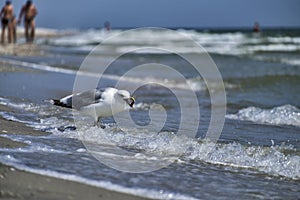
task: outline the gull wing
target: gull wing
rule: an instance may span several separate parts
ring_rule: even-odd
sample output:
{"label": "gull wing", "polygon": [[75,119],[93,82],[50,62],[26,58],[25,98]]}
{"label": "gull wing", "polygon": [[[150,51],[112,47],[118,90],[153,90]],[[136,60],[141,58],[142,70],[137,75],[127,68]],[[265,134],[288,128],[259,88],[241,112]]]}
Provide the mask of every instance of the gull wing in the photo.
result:
{"label": "gull wing", "polygon": [[85,106],[87,106],[93,104],[98,103],[102,101],[102,96],[104,92],[107,88],[100,89],[96,88],[98,89],[94,89],[86,91],[79,93],[73,94],[65,97],[59,100],[52,100],[52,103],[55,105],[64,107],[71,108],[79,109]]}

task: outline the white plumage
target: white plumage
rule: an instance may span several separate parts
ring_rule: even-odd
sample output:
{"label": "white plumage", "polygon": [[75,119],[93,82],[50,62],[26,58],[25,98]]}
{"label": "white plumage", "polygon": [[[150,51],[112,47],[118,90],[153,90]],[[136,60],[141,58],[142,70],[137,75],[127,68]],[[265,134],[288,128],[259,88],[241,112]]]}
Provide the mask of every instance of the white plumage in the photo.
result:
{"label": "white plumage", "polygon": [[73,94],[67,96],[58,100],[51,100],[51,103],[55,105],[69,108],[73,108],[79,110],[85,114],[90,116],[94,118],[94,120],[96,125],[101,117],[108,117],[113,115],[119,112],[121,112],[133,106],[135,100],[131,96],[129,92],[125,90],[119,90],[115,88],[107,87],[109,88],[97,89],[89,90],[84,92]]}

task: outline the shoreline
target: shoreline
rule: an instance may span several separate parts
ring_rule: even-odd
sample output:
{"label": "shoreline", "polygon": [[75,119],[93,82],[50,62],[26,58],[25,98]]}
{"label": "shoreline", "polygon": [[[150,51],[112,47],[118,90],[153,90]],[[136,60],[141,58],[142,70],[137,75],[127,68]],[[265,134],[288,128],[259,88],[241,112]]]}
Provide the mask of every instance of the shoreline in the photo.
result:
{"label": "shoreline", "polygon": [[27,43],[23,43],[25,44],[19,43],[13,44],[13,43],[11,44],[1,44],[0,47],[0,53],[3,57],[3,55],[16,56],[41,56],[45,55],[45,53],[43,49],[36,44],[32,43],[33,44]]}
{"label": "shoreline", "polygon": [[54,199],[65,199],[80,200],[85,199],[94,200],[108,200],[106,199],[115,200],[146,200],[149,198],[140,197],[124,193],[113,191],[107,190],[102,188],[81,183],[37,174],[32,173],[17,169],[0,163],[0,199],[13,199],[17,200],[30,199],[39,199],[37,200],[43,199],[47,200]]}
{"label": "shoreline", "polygon": [[[45,53],[38,43],[35,42],[31,43],[27,43],[25,42],[24,29],[23,27],[18,27],[17,30],[17,42],[15,43],[8,43],[6,37],[4,44],[0,44],[0,53],[3,57],[3,55],[22,56],[41,56],[45,55]],[[41,39],[53,38],[57,38],[62,37],[68,35],[72,35],[72,32],[63,32],[58,30],[43,28],[39,28],[39,26],[36,30],[35,37],[35,41]]]}
{"label": "shoreline", "polygon": [[[68,199],[79,200],[83,199],[96,200],[105,200],[109,199],[114,200],[145,200],[150,198],[136,196],[129,194],[113,191],[98,187],[74,181],[67,180],[33,173],[11,167],[0,162],[0,199],[12,199],[17,200],[30,199],[34,200],[35,199]],[[42,131],[35,130],[19,122],[7,120],[0,116],[0,125],[1,123],[0,133],[0,148],[17,148],[26,146],[27,144],[19,142],[13,141],[1,135],[6,134],[23,134],[35,136],[40,136],[50,134]],[[0,112],[11,111],[6,106],[0,105]]]}

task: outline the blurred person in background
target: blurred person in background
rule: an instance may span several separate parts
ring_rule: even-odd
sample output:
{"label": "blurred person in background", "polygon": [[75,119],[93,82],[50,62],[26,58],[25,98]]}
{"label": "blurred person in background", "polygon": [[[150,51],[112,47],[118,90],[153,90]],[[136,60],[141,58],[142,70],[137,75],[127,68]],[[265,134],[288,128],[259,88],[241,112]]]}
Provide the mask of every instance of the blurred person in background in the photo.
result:
{"label": "blurred person in background", "polygon": [[18,23],[20,24],[23,16],[24,16],[25,36],[27,42],[31,42],[34,40],[35,34],[35,18],[38,12],[35,6],[32,2],[31,0],[28,0],[25,5],[24,4],[20,12]]}
{"label": "blurred person in background", "polygon": [[8,42],[11,43],[13,38],[12,26],[12,22],[14,14],[13,7],[11,3],[11,1],[6,1],[6,2],[2,9],[1,10],[0,14],[2,25],[1,39],[1,43],[3,44],[5,40],[5,31],[7,28],[8,32]]}

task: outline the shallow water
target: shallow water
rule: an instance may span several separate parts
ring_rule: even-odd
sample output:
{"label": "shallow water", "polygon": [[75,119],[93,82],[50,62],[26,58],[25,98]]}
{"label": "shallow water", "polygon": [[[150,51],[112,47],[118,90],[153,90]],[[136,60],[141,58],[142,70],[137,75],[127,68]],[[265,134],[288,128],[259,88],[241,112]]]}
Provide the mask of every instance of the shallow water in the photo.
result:
{"label": "shallow water", "polygon": [[[156,63],[171,66],[182,74],[188,82],[183,82],[172,73],[156,70],[153,64],[139,71],[135,71],[121,82],[122,87],[129,90],[137,85],[150,82],[134,92],[136,103],[135,109],[128,112],[138,126],[120,125],[112,118],[104,119],[103,123],[107,126],[105,130],[89,126],[89,119],[69,110],[53,106],[45,100],[62,97],[72,92],[77,70],[91,49],[113,34],[120,34],[121,30],[116,30],[109,34],[96,30],[74,32],[74,36],[57,38],[41,39],[36,42],[46,52],[44,56],[1,56],[1,68],[9,69],[13,66],[15,71],[3,70],[0,75],[0,104],[10,107],[14,112],[0,112],[5,119],[21,122],[36,129],[49,132],[49,136],[12,135],[8,134],[0,136],[27,143],[28,146],[16,149],[0,148],[0,162],[37,173],[68,179],[115,190],[160,199],[229,199],[236,196],[248,199],[258,198],[282,198],[293,199],[299,197],[300,163],[299,144],[300,134],[300,67],[299,63],[300,37],[299,32],[271,32],[256,34],[238,32],[228,33],[197,32],[196,30],[180,30],[180,34],[190,37],[204,47],[210,54],[217,65],[223,78],[227,100],[227,109],[224,128],[217,144],[205,139],[211,115],[211,105],[210,94],[203,77],[199,76],[190,64],[183,59],[171,53],[155,49],[145,49],[125,54],[111,64],[99,83],[99,87],[114,86],[122,75],[136,66],[149,63]],[[100,68],[118,52],[125,52],[132,47],[139,48],[149,45],[153,47],[174,49],[188,56],[197,56],[195,49],[181,37],[157,30],[140,30],[133,35],[128,35],[116,41],[105,44],[103,49],[96,49],[90,62]],[[184,114],[187,120],[183,135],[176,135],[180,127],[181,106],[190,111]],[[200,111],[200,122],[195,120],[195,109],[190,91],[195,93]],[[97,78],[96,68],[91,67],[80,74],[91,79]],[[146,173],[127,173],[123,171],[134,168],[143,171],[164,166],[159,170]],[[151,127],[152,119],[163,119],[166,113],[166,122],[160,127]],[[61,133],[59,127],[77,126],[77,130],[67,129]],[[109,167],[119,162],[123,172]],[[221,87],[215,83],[213,93],[218,93]],[[199,125],[194,137],[186,137]],[[181,103],[176,98],[175,93],[182,95]]]}

